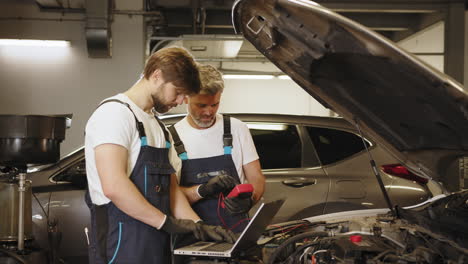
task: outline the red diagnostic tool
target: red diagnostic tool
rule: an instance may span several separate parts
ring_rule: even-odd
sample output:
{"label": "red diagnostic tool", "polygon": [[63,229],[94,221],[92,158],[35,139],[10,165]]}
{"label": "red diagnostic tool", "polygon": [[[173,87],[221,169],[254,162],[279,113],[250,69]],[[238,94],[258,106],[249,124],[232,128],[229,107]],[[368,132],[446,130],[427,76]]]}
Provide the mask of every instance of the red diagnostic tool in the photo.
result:
{"label": "red diagnostic tool", "polygon": [[[240,185],[236,185],[231,191],[226,198],[230,198],[235,197],[244,198],[251,197],[253,192],[253,188],[252,184],[238,184]],[[222,208],[225,208],[224,202],[221,204]]]}

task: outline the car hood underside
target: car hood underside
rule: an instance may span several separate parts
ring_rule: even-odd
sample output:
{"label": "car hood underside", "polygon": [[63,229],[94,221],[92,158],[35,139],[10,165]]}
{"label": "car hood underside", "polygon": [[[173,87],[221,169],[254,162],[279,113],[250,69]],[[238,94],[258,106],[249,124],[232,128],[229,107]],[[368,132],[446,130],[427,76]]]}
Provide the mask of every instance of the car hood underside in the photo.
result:
{"label": "car hood underside", "polygon": [[333,110],[364,131],[391,151],[400,161],[417,174],[438,180],[458,172],[458,158],[468,155],[468,96],[461,85],[410,55],[379,35],[352,21],[309,1],[301,0],[243,0],[237,2],[233,10],[233,22],[237,31],[242,33],[253,45],[311,95],[324,105]]}

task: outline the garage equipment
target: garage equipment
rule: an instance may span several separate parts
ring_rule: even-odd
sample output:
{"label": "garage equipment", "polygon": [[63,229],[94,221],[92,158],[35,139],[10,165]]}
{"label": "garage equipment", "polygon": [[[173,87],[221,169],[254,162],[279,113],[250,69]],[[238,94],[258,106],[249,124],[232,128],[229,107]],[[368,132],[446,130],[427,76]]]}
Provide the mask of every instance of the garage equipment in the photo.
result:
{"label": "garage equipment", "polygon": [[28,165],[38,165],[58,162],[60,155],[60,150],[59,146],[65,137],[65,130],[71,121],[71,115],[53,116],[29,115],[0,115],[0,167],[3,173],[0,176],[0,195],[2,206],[0,206],[1,213],[0,232],[0,243],[8,243],[8,248],[13,248],[11,242],[17,241],[17,245],[16,249],[18,256],[12,252],[10,254],[2,249],[2,252],[17,259],[19,255],[26,254],[24,242],[32,238],[31,195],[31,182],[27,180],[27,169]]}
{"label": "garage equipment", "polygon": [[[244,198],[251,197],[253,192],[253,186],[250,184],[239,184],[235,186],[227,196],[227,198],[237,197],[242,198]],[[224,199],[221,204],[221,208],[225,208]]]}

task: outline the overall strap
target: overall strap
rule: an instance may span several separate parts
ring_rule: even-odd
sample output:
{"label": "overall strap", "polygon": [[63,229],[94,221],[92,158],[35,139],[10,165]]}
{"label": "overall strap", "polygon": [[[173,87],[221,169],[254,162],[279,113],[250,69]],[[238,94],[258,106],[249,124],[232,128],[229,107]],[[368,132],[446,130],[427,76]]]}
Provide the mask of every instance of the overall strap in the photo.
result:
{"label": "overall strap", "polygon": [[135,119],[137,131],[138,131],[140,139],[142,140],[142,146],[144,140],[146,144],[146,135],[144,127],[142,122],[139,121],[128,103],[122,101],[117,99],[109,99],[104,101],[100,104],[99,104],[98,108],[102,105],[106,103],[112,102],[116,102],[124,105],[131,111]]}
{"label": "overall strap", "polygon": [[224,154],[230,154],[232,153],[233,141],[233,137],[231,133],[231,129],[230,116],[226,115],[223,115],[223,124],[224,128],[223,141]]}
{"label": "overall strap", "polygon": [[184,145],[180,138],[180,137],[174,125],[173,125],[168,128],[168,129],[170,132],[174,141],[174,146],[177,153],[181,160],[187,160],[188,158],[187,153],[185,149]]}
{"label": "overall strap", "polygon": [[170,148],[171,144],[170,142],[169,133],[166,129],[165,125],[164,125],[156,114],[154,116],[161,128],[164,134],[166,144],[166,148]]}

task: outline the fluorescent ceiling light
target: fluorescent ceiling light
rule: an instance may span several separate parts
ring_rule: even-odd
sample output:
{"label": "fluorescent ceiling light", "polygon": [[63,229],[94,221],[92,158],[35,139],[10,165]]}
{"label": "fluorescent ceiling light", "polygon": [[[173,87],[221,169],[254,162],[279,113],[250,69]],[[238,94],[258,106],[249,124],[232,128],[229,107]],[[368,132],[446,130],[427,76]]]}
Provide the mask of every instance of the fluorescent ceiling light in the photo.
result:
{"label": "fluorescent ceiling light", "polygon": [[264,80],[268,79],[272,79],[275,77],[272,75],[236,75],[226,74],[228,75],[223,75],[224,79],[259,79]]}
{"label": "fluorescent ceiling light", "polygon": [[281,124],[270,124],[252,123],[248,123],[247,125],[249,129],[260,130],[268,130],[283,131],[287,129],[287,125]]}
{"label": "fluorescent ceiling light", "polygon": [[192,46],[190,47],[191,51],[205,51],[207,50],[207,46]]}
{"label": "fluorescent ceiling light", "polygon": [[290,77],[286,75],[279,75],[278,78],[282,80],[291,80],[291,77]]}
{"label": "fluorescent ceiling light", "polygon": [[70,41],[60,40],[44,40],[22,39],[0,39],[0,46],[27,46],[32,47],[30,46],[43,47],[66,47],[70,45]]}

